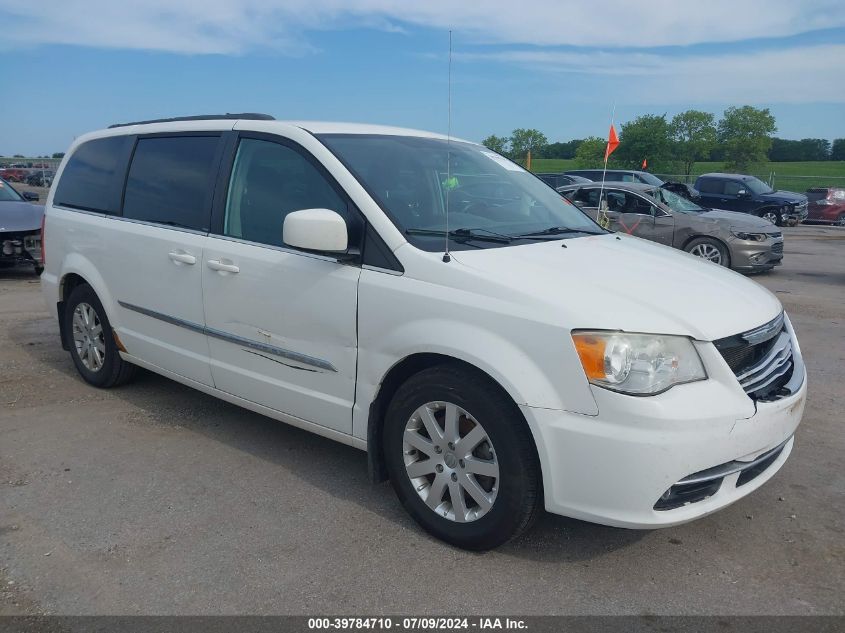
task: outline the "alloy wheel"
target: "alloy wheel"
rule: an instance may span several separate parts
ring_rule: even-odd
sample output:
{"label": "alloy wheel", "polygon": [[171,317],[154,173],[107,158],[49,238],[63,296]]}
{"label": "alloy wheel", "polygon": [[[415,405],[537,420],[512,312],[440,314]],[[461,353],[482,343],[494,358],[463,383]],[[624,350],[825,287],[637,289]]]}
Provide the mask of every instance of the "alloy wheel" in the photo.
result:
{"label": "alloy wheel", "polygon": [[695,255],[719,265],[722,265],[722,253],[716,246],[706,243],[702,243],[694,246],[690,251],[691,254]]}
{"label": "alloy wheel", "polygon": [[455,404],[441,401],[427,403],[415,410],[406,424],[403,437],[404,462],[407,475],[417,493],[426,505],[438,515],[454,522],[463,523],[479,519],[490,511],[496,499],[499,486],[499,463],[491,441],[483,426],[468,412]]}
{"label": "alloy wheel", "polygon": [[103,366],[105,359],[105,339],[101,321],[96,311],[90,304],[81,302],[74,308],[72,323],[72,334],[75,350],[84,367],[93,372],[99,371]]}
{"label": "alloy wheel", "polygon": [[778,214],[773,211],[768,211],[761,216],[761,218],[767,220],[773,224],[777,225],[779,218]]}

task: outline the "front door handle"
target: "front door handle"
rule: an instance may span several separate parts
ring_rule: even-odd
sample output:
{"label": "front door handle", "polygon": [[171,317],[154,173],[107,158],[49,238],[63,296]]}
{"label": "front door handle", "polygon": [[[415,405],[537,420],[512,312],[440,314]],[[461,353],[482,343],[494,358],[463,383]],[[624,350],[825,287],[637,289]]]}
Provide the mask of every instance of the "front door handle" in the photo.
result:
{"label": "front door handle", "polygon": [[169,258],[174,262],[178,264],[182,264],[193,265],[196,263],[196,257],[185,251],[178,250],[176,251],[172,251],[168,253]]}
{"label": "front door handle", "polygon": [[220,272],[232,273],[233,274],[239,273],[239,267],[231,263],[226,263],[220,260],[208,260],[207,264],[210,269]]}

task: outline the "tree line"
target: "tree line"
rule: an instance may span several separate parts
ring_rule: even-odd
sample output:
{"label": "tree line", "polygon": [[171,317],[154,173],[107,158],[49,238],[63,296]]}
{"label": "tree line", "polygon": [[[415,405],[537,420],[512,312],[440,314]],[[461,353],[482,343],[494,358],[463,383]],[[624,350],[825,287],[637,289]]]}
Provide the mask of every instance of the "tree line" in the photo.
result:
{"label": "tree line", "polygon": [[[723,161],[726,168],[743,171],[760,162],[773,161],[845,160],[845,138],[835,139],[832,143],[825,139],[786,140],[772,136],[777,130],[775,118],[766,107],[762,109],[746,106],[726,108],[718,122],[713,113],[697,110],[686,110],[669,119],[666,115],[643,115],[620,126],[620,145],[610,158],[608,167],[639,169],[646,159],[651,171],[691,174],[695,163],[701,161]],[[543,133],[535,129],[518,128],[508,137],[490,136],[482,141],[484,145],[515,160],[524,160],[530,150],[532,158],[575,159],[578,168],[599,168],[603,163],[606,139],[594,136],[563,142],[550,143]]]}

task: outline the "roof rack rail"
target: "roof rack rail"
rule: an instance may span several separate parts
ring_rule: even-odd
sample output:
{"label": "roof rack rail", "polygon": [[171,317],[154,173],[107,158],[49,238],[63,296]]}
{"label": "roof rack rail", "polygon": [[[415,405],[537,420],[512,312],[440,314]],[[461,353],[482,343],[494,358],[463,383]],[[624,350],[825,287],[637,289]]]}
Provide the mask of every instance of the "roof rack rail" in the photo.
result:
{"label": "roof rack rail", "polygon": [[223,119],[237,120],[239,119],[246,120],[275,120],[275,117],[267,114],[257,113],[227,113],[225,114],[220,114],[198,115],[157,119],[113,124],[108,127],[108,129],[128,126],[145,124],[187,121],[218,120]]}

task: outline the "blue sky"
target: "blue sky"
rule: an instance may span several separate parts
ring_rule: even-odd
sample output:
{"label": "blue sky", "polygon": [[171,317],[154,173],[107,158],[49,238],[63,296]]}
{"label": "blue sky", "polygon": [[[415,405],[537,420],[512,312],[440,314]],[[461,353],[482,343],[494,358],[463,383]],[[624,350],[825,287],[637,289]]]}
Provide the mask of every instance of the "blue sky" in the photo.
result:
{"label": "blue sky", "polygon": [[845,14],[839,0],[709,0],[705,11],[700,3],[608,0],[574,3],[552,1],[463,3],[430,0],[424,4],[394,0],[190,0],[137,0],[125,6],[111,0],[42,0],[37,3],[0,0],[0,63],[7,75],[0,99],[0,155],[62,152],[76,135],[120,121],[210,112],[263,111],[282,119],[323,119],[383,123],[445,132],[447,117],[447,30],[453,29],[453,134],[478,141],[489,134],[507,135],[516,127],[538,127],[551,141],[605,134],[613,103],[618,123],[644,113],[675,113],[692,107],[719,113],[727,106],[749,104],[772,109],[782,138],[845,138]]}

